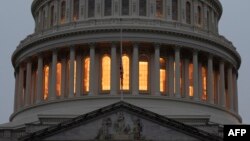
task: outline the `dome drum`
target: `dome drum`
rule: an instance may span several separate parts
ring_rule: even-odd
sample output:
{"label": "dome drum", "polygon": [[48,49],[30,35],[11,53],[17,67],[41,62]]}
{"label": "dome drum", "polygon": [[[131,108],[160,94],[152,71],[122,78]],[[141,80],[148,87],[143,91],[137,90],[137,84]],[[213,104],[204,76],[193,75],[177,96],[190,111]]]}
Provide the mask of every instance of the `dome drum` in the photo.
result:
{"label": "dome drum", "polygon": [[37,118],[38,114],[51,115],[58,114],[73,115],[87,113],[96,109],[119,101],[122,95],[125,101],[165,116],[177,115],[194,116],[209,116],[209,121],[220,124],[241,123],[241,118],[238,114],[238,94],[237,85],[238,71],[241,59],[233,44],[218,33],[218,23],[222,13],[222,7],[218,0],[136,0],[33,0],[32,11],[35,21],[35,32],[21,42],[12,56],[12,62],[15,69],[15,97],[14,112],[10,119],[14,122],[20,120]]}
{"label": "dome drum", "polygon": [[[96,97],[100,96],[104,99],[113,99],[114,96],[119,97],[122,91],[125,97],[129,95],[129,99],[142,97],[165,99],[168,104],[168,98],[174,99],[185,102],[186,101],[208,105],[215,105],[213,106],[236,114],[238,113],[237,100],[237,69],[230,63],[223,59],[212,54],[179,46],[161,44],[146,42],[138,42],[124,41],[123,44],[122,56],[121,56],[119,42],[100,42],[87,44],[66,46],[63,48],[59,48],[41,52],[36,55],[27,58],[21,63],[16,71],[16,85],[17,83],[16,93],[15,112],[18,119],[18,113],[25,112],[26,108],[36,107],[43,104],[54,102],[63,102],[64,100],[83,99],[87,97]],[[123,90],[121,90],[120,62],[123,62]]]}

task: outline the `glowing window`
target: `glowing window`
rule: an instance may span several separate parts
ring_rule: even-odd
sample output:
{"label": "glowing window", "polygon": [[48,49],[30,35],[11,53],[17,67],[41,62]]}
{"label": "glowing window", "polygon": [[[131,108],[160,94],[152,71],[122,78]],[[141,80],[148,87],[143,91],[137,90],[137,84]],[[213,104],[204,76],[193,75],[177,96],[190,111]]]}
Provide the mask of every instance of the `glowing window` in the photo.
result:
{"label": "glowing window", "polygon": [[129,0],[122,0],[122,15],[129,15]]}
{"label": "glowing window", "polygon": [[207,70],[205,66],[202,66],[202,100],[207,100]]}
{"label": "glowing window", "polygon": [[178,0],[172,0],[172,19],[174,20],[178,20]]}
{"label": "glowing window", "polygon": [[123,67],[122,65],[123,69],[123,90],[129,90],[130,86],[129,88],[130,82],[129,84],[130,80],[130,76],[129,78],[130,72],[130,61],[128,56],[127,55],[123,55],[122,57],[122,61]]}
{"label": "glowing window", "polygon": [[147,3],[146,2],[148,1],[144,0],[139,0],[139,15],[142,16],[146,16],[147,12]]}
{"label": "glowing window", "polygon": [[140,58],[139,65],[139,90],[142,91],[148,91],[148,81],[149,73],[148,71],[149,63],[147,58],[143,57],[144,58]]}
{"label": "glowing window", "polygon": [[186,23],[191,24],[191,6],[190,2],[186,2]]}
{"label": "glowing window", "polygon": [[166,61],[162,58],[160,58],[160,92],[165,92],[166,90]]}
{"label": "glowing window", "polygon": [[193,75],[193,65],[191,62],[189,65],[189,96],[193,97],[194,93],[194,87],[193,84],[194,86]]}
{"label": "glowing window", "polygon": [[73,20],[76,21],[79,19],[79,0],[74,0],[73,3],[74,1],[73,6]]}
{"label": "glowing window", "polygon": [[89,92],[89,81],[90,67],[90,59],[88,56],[84,61],[84,80],[83,87],[85,92]]}
{"label": "glowing window", "polygon": [[50,26],[52,27],[54,24],[54,6],[51,6],[50,13]]}
{"label": "glowing window", "polygon": [[49,89],[49,69],[50,69],[48,65],[47,64],[44,68],[44,87],[43,92],[44,90],[43,99],[46,100],[48,99]]}
{"label": "glowing window", "polygon": [[104,16],[111,16],[112,10],[112,0],[105,0],[104,7]]}
{"label": "glowing window", "polygon": [[66,17],[66,3],[64,0],[61,4],[61,9],[60,13],[61,11],[60,18],[60,22],[61,24],[65,23]]}
{"label": "glowing window", "polygon": [[104,56],[102,59],[102,80],[101,78],[102,82],[102,89],[103,91],[107,91],[110,90],[111,74],[111,60],[109,56],[105,55]]}
{"label": "glowing window", "polygon": [[156,16],[159,17],[163,17],[163,0],[156,0]]}
{"label": "glowing window", "polygon": [[61,63],[57,63],[56,79],[56,94],[57,96],[61,96],[61,77],[62,73],[60,72],[62,72],[62,68]]}
{"label": "glowing window", "polygon": [[90,17],[94,17],[95,11],[95,0],[88,0],[88,15],[89,19]]}

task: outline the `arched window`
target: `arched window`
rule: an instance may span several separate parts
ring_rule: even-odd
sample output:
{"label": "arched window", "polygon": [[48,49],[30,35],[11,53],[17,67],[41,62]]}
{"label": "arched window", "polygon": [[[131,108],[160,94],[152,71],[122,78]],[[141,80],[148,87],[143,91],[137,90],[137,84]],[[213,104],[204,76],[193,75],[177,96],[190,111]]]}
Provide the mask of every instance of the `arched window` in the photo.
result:
{"label": "arched window", "polygon": [[189,96],[192,97],[194,96],[194,86],[193,73],[193,65],[191,62],[189,65],[189,76],[188,74],[189,82]]}
{"label": "arched window", "polygon": [[95,0],[88,0],[88,16],[89,18],[94,17],[95,13]]}
{"label": "arched window", "polygon": [[149,62],[147,57],[145,56],[141,56],[139,59],[139,90],[142,91],[148,91],[148,87],[149,73]]}
{"label": "arched window", "polygon": [[45,65],[44,67],[44,71],[43,75],[44,73],[43,79],[44,77],[43,88],[43,99],[46,100],[48,99],[49,91],[49,73],[50,69],[48,65]]}
{"label": "arched window", "polygon": [[198,6],[198,24],[201,25],[202,21],[202,13],[201,8],[202,7]]}
{"label": "arched window", "polygon": [[156,0],[156,17],[163,17],[163,0]]}
{"label": "arched window", "polygon": [[109,56],[108,55],[104,55],[102,58],[102,69],[101,78],[102,76],[101,83],[101,87],[102,91],[109,91],[111,86],[110,87],[111,79],[111,60]]}
{"label": "arched window", "polygon": [[190,2],[186,2],[186,22],[187,24],[191,24],[191,6]]}
{"label": "arched window", "polygon": [[63,1],[61,3],[61,8],[60,13],[61,11],[60,16],[60,22],[61,24],[65,23],[66,17],[66,3],[67,2]]}
{"label": "arched window", "polygon": [[129,0],[122,0],[122,5],[121,3],[122,9],[121,13],[122,11],[122,15],[129,15]]}
{"label": "arched window", "polygon": [[79,18],[79,0],[74,0],[73,3],[73,21],[77,21]]}
{"label": "arched window", "polygon": [[86,92],[89,92],[89,80],[90,76],[89,78],[90,74],[90,59],[88,56],[86,59],[85,57],[84,64],[84,76],[83,81],[84,79],[83,86],[84,90],[82,91]]}
{"label": "arched window", "polygon": [[54,24],[54,6],[51,6],[50,11],[50,26],[51,28]]}
{"label": "arched window", "polygon": [[104,16],[111,16],[112,12],[112,0],[105,0],[104,7]]}
{"label": "arched window", "polygon": [[57,64],[56,79],[56,94],[57,96],[61,96],[61,84],[62,70],[62,66],[60,62],[58,63]]}
{"label": "arched window", "polygon": [[207,69],[203,64],[202,69],[202,100],[207,100]]}
{"label": "arched window", "polygon": [[166,92],[166,63],[165,59],[161,58],[160,59],[160,92],[162,93]]}
{"label": "arched window", "polygon": [[123,75],[123,85],[122,89],[125,90],[129,90],[130,88],[130,63],[129,56],[127,55],[123,55],[122,58]]}
{"label": "arched window", "polygon": [[139,0],[139,16],[146,16],[147,14],[147,0]]}
{"label": "arched window", "polygon": [[172,0],[172,20],[176,20],[177,22],[178,18],[178,0]]}

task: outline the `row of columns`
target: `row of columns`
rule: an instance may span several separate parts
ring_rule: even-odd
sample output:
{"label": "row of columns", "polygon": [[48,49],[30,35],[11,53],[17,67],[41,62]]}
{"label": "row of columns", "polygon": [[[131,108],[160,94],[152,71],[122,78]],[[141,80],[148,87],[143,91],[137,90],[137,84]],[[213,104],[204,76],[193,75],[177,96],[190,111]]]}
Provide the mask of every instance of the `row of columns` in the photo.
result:
{"label": "row of columns", "polygon": [[[174,54],[168,56],[168,62],[166,66],[168,83],[166,85],[168,91],[166,92],[169,97],[181,98],[183,97],[190,98],[189,91],[189,78],[185,78],[183,83],[180,82],[181,76],[181,72],[180,68],[181,60],[180,47],[176,47],[174,50]],[[68,95],[69,98],[78,97],[81,95],[82,67],[81,57],[77,56],[74,46],[71,46],[69,56],[69,82],[66,82],[66,77],[62,77],[61,83],[61,97]],[[219,65],[219,91],[218,96],[219,102],[218,104],[222,107],[226,107],[225,74],[227,71],[227,87],[228,85],[227,94],[230,102],[229,108],[234,111],[238,111],[237,94],[237,75],[233,71],[230,65],[225,72],[225,63],[222,60]],[[16,71],[15,110],[23,106],[27,108],[31,103],[32,62],[28,61],[26,64],[26,71],[24,67],[19,67],[19,71]],[[152,82],[149,82],[153,88],[149,93],[152,95],[159,96],[161,95],[160,88],[160,58],[161,56],[159,43],[154,45],[153,62],[154,68]],[[138,44],[133,44],[132,58],[131,85],[131,91],[132,95],[139,95],[139,48]],[[113,95],[119,94],[119,73],[117,57],[117,48],[116,44],[111,44],[111,87],[110,94]],[[90,65],[89,92],[90,96],[98,94],[98,86],[96,72],[96,49],[94,44],[91,44],[89,49]],[[193,69],[193,86],[194,90],[193,95],[193,100],[200,101],[201,99],[200,91],[202,88],[201,82],[199,77],[200,73],[198,57],[198,51],[193,51],[192,57]],[[215,104],[214,79],[213,56],[209,55],[207,62],[207,103]],[[51,74],[50,72],[49,93],[48,100],[54,100],[58,97],[56,93],[57,70],[58,54],[57,50],[53,50],[52,53]],[[37,65],[36,97],[35,103],[38,104],[42,102],[43,92],[44,61],[42,56],[38,56]],[[183,65],[185,77],[188,77],[190,60],[185,57]],[[62,66],[62,76],[66,76],[65,68],[67,64],[66,58],[61,60]],[[181,94],[181,86],[183,86],[184,95]],[[24,91],[24,79],[25,81],[25,94]],[[76,61],[76,70],[75,70],[75,59]],[[76,80],[74,77],[76,71]],[[67,83],[68,89],[65,87]],[[21,101],[25,101],[22,104]],[[76,89],[75,87],[76,82]]]}

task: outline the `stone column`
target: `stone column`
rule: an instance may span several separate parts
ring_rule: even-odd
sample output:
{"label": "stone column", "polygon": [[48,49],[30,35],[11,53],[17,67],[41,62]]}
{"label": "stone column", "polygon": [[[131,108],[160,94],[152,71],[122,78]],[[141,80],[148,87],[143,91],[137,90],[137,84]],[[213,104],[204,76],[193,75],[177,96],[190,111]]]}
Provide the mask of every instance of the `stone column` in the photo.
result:
{"label": "stone column", "polygon": [[214,79],[213,72],[213,56],[211,55],[209,55],[208,60],[208,71],[207,78],[208,76],[207,81],[208,79],[207,83],[208,82],[207,86],[208,84],[207,92],[208,90],[208,101],[210,104],[214,104],[214,87],[213,83]]}
{"label": "stone column", "polygon": [[56,88],[57,72],[57,51],[55,50],[53,50],[52,55],[52,68],[51,73],[52,71],[51,76],[50,90],[51,89],[49,92],[49,100],[53,100],[56,99]]}
{"label": "stone column", "polygon": [[15,90],[14,103],[15,101],[14,106],[14,112],[16,112],[18,108],[18,95],[19,81],[19,70],[16,69],[15,74]]}
{"label": "stone column", "polygon": [[168,84],[169,96],[172,97],[174,96],[174,59],[172,53],[170,56],[169,54],[168,62],[169,60],[168,65],[168,69],[167,70],[169,71],[168,75],[169,73],[168,77],[169,75],[168,80]]}
{"label": "stone column", "polygon": [[194,100],[198,101],[199,99],[199,85],[198,81],[199,83],[198,78],[198,51],[195,50],[193,53],[193,74],[194,88]]}
{"label": "stone column", "polygon": [[225,107],[226,106],[225,103],[225,75],[224,66],[224,62],[222,61],[220,61],[220,89],[219,87],[220,91],[219,96],[220,106]]}
{"label": "stone column", "polygon": [[158,96],[162,95],[160,93],[160,46],[159,44],[155,44],[155,48],[154,61],[154,66],[155,72],[154,70],[155,76],[154,74],[155,80],[153,83],[154,83],[154,87],[155,93],[154,95]]}
{"label": "stone column", "polygon": [[230,104],[230,109],[232,112],[234,108],[233,104],[234,106],[233,95],[233,81],[232,74],[233,76],[232,72],[232,68],[233,67],[229,66],[227,72],[227,76],[228,80],[227,78],[228,91],[229,103],[230,101],[229,106]]}
{"label": "stone column", "polygon": [[184,92],[185,98],[189,98],[189,59],[187,58],[185,58],[184,63],[184,78],[185,76],[184,81]]}
{"label": "stone column", "polygon": [[96,76],[95,71],[95,48],[94,44],[91,44],[90,47],[90,78],[89,76],[90,82],[89,81],[90,86],[89,95],[94,95],[95,93],[95,74]]}
{"label": "stone column", "polygon": [[191,8],[193,12],[191,15],[193,20],[192,24],[195,25],[197,25],[198,21],[197,17],[198,19],[198,11],[197,10],[198,2],[199,1],[195,0],[193,2],[193,8]]}
{"label": "stone column", "polygon": [[167,20],[170,21],[172,20],[172,0],[168,0],[166,1],[167,5],[167,10],[166,8],[167,14]]}
{"label": "stone column", "polygon": [[32,70],[32,65],[30,61],[27,62],[26,71],[26,86],[25,91],[26,89],[25,94],[25,106],[29,106],[30,105],[31,95],[31,70],[32,72],[31,68]]}
{"label": "stone column", "polygon": [[175,97],[179,98],[181,97],[180,92],[180,77],[181,73],[180,68],[180,48],[178,47],[176,48],[175,49]]}
{"label": "stone column", "polygon": [[133,59],[132,64],[132,79],[133,77],[132,86],[132,95],[138,95],[139,93],[139,89],[138,91],[139,87],[139,55],[138,48],[138,44],[135,43],[133,46],[133,50],[132,59]]}
{"label": "stone column", "polygon": [[76,58],[76,68],[77,68],[76,72],[77,76],[76,74],[77,78],[76,76],[76,95],[77,97],[81,96],[82,92],[82,78],[83,80],[82,73],[83,75],[82,70],[82,65],[83,67],[82,63],[83,65],[82,61],[82,57],[79,53]]}
{"label": "stone column", "polygon": [[73,46],[71,46],[70,49],[70,59],[69,63],[70,67],[69,72],[69,98],[73,98],[74,96],[74,90],[75,84],[74,86],[75,81],[74,77],[75,69],[74,71],[75,67],[74,68],[75,64],[75,50]]}
{"label": "stone column", "polygon": [[117,89],[117,85],[119,84],[117,80],[117,71],[118,73],[117,66],[117,58],[116,45],[113,43],[112,42],[111,49],[111,90],[110,94],[113,95],[117,95],[118,93]]}
{"label": "stone column", "polygon": [[36,85],[37,89],[37,93],[36,91],[37,95],[36,100],[36,104],[39,104],[41,102],[43,91],[43,60],[42,56],[38,56],[38,63],[37,78],[37,87]]}
{"label": "stone column", "polygon": [[24,71],[22,66],[20,66],[19,69],[19,78],[18,93],[18,105],[17,103],[18,107],[19,108],[23,107],[23,87],[24,75]]}
{"label": "stone column", "polygon": [[80,12],[79,16],[79,20],[84,20],[85,18],[86,13],[85,10],[86,12],[85,4],[85,0],[80,0],[80,9],[79,7]]}

